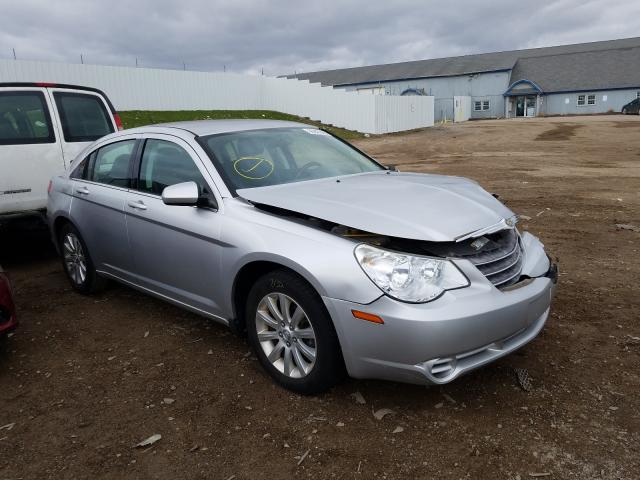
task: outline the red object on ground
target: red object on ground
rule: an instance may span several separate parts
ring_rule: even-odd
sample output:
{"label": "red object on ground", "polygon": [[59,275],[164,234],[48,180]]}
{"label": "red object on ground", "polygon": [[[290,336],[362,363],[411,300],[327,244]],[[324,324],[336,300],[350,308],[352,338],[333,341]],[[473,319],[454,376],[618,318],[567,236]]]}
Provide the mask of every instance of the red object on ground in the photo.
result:
{"label": "red object on ground", "polygon": [[17,320],[14,301],[13,303],[12,291],[8,276],[4,272],[0,266],[0,336],[4,335],[15,328],[17,324]]}

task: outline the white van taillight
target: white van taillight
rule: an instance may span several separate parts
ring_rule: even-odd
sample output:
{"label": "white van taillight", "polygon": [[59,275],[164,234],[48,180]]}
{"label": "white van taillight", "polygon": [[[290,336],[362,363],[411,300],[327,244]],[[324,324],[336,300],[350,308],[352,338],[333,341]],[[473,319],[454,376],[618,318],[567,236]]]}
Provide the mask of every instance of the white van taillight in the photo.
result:
{"label": "white van taillight", "polygon": [[50,195],[52,191],[52,180],[50,180],[48,186],[48,190],[47,188],[48,195]]}
{"label": "white van taillight", "polygon": [[123,125],[120,117],[118,113],[114,113],[113,115],[117,128],[119,131],[123,130]]}

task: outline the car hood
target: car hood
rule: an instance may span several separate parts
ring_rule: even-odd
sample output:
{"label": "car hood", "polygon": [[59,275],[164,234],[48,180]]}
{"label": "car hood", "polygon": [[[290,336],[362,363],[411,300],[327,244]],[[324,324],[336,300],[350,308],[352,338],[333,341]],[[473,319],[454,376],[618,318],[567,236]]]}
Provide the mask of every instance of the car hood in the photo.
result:
{"label": "car hood", "polygon": [[254,188],[237,190],[237,194],[253,203],[284,209],[372,233],[408,239],[435,241],[451,241],[476,231],[490,227],[514,215],[511,211],[473,181],[461,177],[393,172],[385,171]]}

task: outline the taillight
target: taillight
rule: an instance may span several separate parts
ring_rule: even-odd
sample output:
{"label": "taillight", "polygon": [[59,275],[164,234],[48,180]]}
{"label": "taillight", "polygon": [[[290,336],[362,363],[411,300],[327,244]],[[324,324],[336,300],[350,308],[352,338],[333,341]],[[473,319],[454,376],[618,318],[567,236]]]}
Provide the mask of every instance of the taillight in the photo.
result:
{"label": "taillight", "polygon": [[114,113],[113,116],[114,119],[118,130],[120,131],[123,130],[123,125],[120,117],[118,113]]}
{"label": "taillight", "polygon": [[53,183],[52,185],[52,180],[50,180],[48,186],[48,190],[47,188],[48,195],[50,195],[52,191]]}
{"label": "taillight", "polygon": [[55,87],[56,85],[55,83],[45,82],[36,82],[36,86],[43,87]]}

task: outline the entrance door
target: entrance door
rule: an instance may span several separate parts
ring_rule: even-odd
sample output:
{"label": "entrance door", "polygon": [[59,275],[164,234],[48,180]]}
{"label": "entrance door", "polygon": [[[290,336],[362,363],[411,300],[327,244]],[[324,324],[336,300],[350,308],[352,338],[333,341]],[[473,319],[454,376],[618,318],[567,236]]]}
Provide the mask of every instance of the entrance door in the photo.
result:
{"label": "entrance door", "polygon": [[516,99],[516,117],[521,117],[525,116],[525,97],[523,96],[517,96]]}
{"label": "entrance door", "polygon": [[532,95],[528,95],[527,97],[526,95],[526,108],[525,115],[528,117],[535,117],[536,115],[536,96]]}

